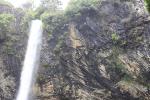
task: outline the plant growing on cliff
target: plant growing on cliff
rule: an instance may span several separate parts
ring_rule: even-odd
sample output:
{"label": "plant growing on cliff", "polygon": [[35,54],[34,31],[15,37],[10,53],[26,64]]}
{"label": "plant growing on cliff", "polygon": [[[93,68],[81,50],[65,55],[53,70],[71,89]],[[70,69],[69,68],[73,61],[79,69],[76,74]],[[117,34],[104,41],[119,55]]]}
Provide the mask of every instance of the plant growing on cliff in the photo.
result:
{"label": "plant growing on cliff", "polygon": [[[118,43],[120,36],[116,33],[112,33],[111,36],[112,41],[114,44]],[[119,42],[119,44],[120,44],[120,43]]]}
{"label": "plant growing on cliff", "polygon": [[3,13],[4,14],[0,14],[0,26],[1,28],[8,27],[8,26],[10,23],[14,18],[15,17],[11,14],[7,14]]}
{"label": "plant growing on cliff", "polygon": [[80,10],[85,7],[95,7],[95,5],[100,1],[98,0],[71,0],[66,10],[66,12],[70,14],[75,13],[76,13]]}
{"label": "plant growing on cliff", "polygon": [[0,37],[2,38],[3,36],[3,39],[6,35],[7,34],[5,33],[10,31],[9,26],[12,20],[13,21],[14,20],[14,16],[12,14],[8,14],[2,13],[4,14],[0,14]]}
{"label": "plant growing on cliff", "polygon": [[120,36],[115,33],[113,33],[112,32],[111,37],[114,42],[119,40],[120,37],[118,37]]}
{"label": "plant growing on cliff", "polygon": [[147,9],[150,14],[150,0],[144,0],[146,9]]}

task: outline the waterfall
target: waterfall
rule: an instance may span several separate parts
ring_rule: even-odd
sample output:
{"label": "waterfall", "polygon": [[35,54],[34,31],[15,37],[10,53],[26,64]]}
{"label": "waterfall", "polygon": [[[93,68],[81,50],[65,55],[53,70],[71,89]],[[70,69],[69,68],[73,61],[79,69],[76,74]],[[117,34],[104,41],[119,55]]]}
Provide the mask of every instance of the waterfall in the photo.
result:
{"label": "waterfall", "polygon": [[21,75],[20,81],[20,85],[18,93],[17,98],[16,100],[30,100],[32,93],[31,93],[34,81],[35,81],[36,77],[36,75],[38,68],[40,56],[40,52],[42,39],[42,22],[39,20],[33,20],[31,25],[30,34],[29,38],[28,43],[27,49],[25,57],[24,64]]}

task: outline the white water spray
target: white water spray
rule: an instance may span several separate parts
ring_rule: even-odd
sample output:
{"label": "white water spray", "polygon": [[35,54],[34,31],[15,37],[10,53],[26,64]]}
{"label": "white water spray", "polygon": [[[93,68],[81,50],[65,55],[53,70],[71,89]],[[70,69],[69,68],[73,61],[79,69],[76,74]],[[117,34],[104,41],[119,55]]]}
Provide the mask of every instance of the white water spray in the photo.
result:
{"label": "white water spray", "polygon": [[24,64],[21,75],[19,91],[18,92],[17,99],[15,100],[30,100],[31,97],[29,96],[33,93],[31,93],[32,88],[35,78],[38,68],[40,56],[40,52],[42,39],[42,22],[39,20],[33,20],[31,25],[30,34],[28,42],[27,50],[26,52]]}

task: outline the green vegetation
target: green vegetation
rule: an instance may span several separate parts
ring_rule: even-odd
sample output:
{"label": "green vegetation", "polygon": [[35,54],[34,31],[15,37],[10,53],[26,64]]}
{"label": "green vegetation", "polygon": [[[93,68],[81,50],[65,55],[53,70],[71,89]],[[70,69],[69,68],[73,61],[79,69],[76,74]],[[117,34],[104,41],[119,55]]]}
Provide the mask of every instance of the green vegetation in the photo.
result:
{"label": "green vegetation", "polygon": [[76,13],[80,10],[86,7],[95,7],[96,5],[97,3],[98,5],[99,0],[71,0],[66,10],[67,15],[68,14],[72,14]]}
{"label": "green vegetation", "polygon": [[28,20],[37,19],[41,19],[43,22],[44,30],[46,30],[50,35],[53,31],[53,30],[65,20],[64,13],[63,14],[62,10],[59,9],[61,2],[60,4],[60,0],[43,0],[40,2],[42,2],[41,6],[36,9],[35,11],[31,10],[28,12],[28,16],[25,18],[28,18]]}
{"label": "green vegetation", "polygon": [[8,26],[10,23],[14,18],[15,17],[11,14],[7,14],[3,13],[4,14],[0,14],[0,26],[1,28],[8,27]]}
{"label": "green vegetation", "polygon": [[107,62],[111,64],[108,66],[112,66],[110,68],[110,70],[114,72],[119,76],[121,80],[123,80],[127,82],[132,82],[133,80],[132,74],[131,76],[126,69],[124,64],[123,63],[119,58],[119,54],[121,54],[123,52],[121,48],[117,46],[115,46],[112,48],[112,52],[111,56],[108,57],[108,58],[110,62]]}
{"label": "green vegetation", "polygon": [[56,13],[57,13],[58,8],[60,4],[60,1],[58,0],[41,0],[42,3],[40,7],[39,7],[35,10],[34,10],[30,7],[30,3],[29,2],[29,7],[24,7],[28,9],[25,9],[25,14],[26,12],[23,23],[27,23],[34,19],[43,19],[41,20],[45,19],[50,16],[55,14]]}
{"label": "green vegetation", "polygon": [[126,73],[125,74],[122,78],[122,80],[126,81],[127,82],[133,82],[133,80],[132,76]]}
{"label": "green vegetation", "polygon": [[12,46],[13,41],[14,41],[17,39],[15,38],[9,34],[9,33],[13,31],[13,29],[10,25],[14,19],[15,19],[13,14],[9,14],[3,13],[4,14],[0,14],[0,40],[3,41],[5,40],[3,50],[4,48],[4,52],[8,54],[13,54],[14,52],[15,51],[11,48]]}
{"label": "green vegetation", "polygon": [[51,65],[46,64],[43,65],[44,68],[47,68]]}
{"label": "green vegetation", "polygon": [[40,19],[40,17],[43,13],[47,13],[52,14],[58,11],[61,3],[60,0],[41,0],[42,3],[41,6],[36,9],[35,12],[36,17],[39,17]]}
{"label": "green vegetation", "polygon": [[[37,17],[37,12],[32,10],[33,9],[26,9],[24,13],[24,15],[22,19],[20,24],[22,27],[22,31],[26,30],[30,27],[29,25],[31,24],[29,24],[32,20],[36,19],[39,19],[39,17]],[[26,32],[27,32],[28,31],[26,31]]]}
{"label": "green vegetation", "polygon": [[55,54],[58,54],[65,45],[65,41],[64,41],[68,33],[66,31],[65,33],[61,35],[58,39],[57,44],[54,49]]}
{"label": "green vegetation", "polygon": [[36,78],[37,83],[40,83],[45,79],[43,75],[39,74],[41,75],[38,75],[37,80]]}
{"label": "green vegetation", "polygon": [[146,9],[147,9],[150,14],[150,0],[144,0]]}
{"label": "green vegetation", "polygon": [[111,36],[113,41],[118,41],[120,37],[118,37],[120,36],[115,33],[111,34]]}
{"label": "green vegetation", "polygon": [[118,57],[120,53],[121,49],[120,51],[119,47],[114,46],[112,49],[113,51],[112,50],[112,55],[110,57],[113,67],[117,70],[119,71],[117,72],[121,72],[125,70],[124,67],[123,63],[122,63]]}
{"label": "green vegetation", "polygon": [[4,14],[0,14],[0,39],[4,39],[6,37],[6,33],[10,31],[10,27],[9,26],[12,20],[13,21],[14,20],[14,16],[12,14],[8,14],[2,13]]}
{"label": "green vegetation", "polygon": [[4,53],[5,53],[9,55],[13,55],[15,52],[14,48],[13,50],[12,48],[12,44],[8,45],[7,44],[11,42],[8,42],[4,44],[6,45],[2,48],[4,49]]}
{"label": "green vegetation", "polygon": [[0,0],[0,5],[3,5],[12,7],[12,4],[8,2],[5,0]]}
{"label": "green vegetation", "polygon": [[51,32],[52,34],[55,29],[55,31],[60,29],[56,29],[57,27],[62,26],[63,28],[63,26],[67,20],[67,17],[62,13],[58,11],[59,12],[51,13],[49,14],[48,12],[44,12],[40,17],[40,19],[43,21],[44,25],[43,23],[44,28],[49,34],[50,36],[51,34]]}

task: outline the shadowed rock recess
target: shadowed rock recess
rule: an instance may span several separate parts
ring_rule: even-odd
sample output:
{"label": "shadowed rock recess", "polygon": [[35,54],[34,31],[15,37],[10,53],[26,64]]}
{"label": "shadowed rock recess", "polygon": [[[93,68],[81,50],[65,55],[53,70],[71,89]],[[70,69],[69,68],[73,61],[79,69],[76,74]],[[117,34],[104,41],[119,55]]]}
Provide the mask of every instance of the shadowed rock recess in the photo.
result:
{"label": "shadowed rock recess", "polygon": [[[85,7],[81,9],[75,14],[71,16],[63,17],[58,17],[59,23],[51,30],[45,27],[44,33],[41,56],[41,63],[38,75],[37,81],[33,89],[35,96],[35,100],[150,100],[150,17],[144,6],[144,0],[100,0],[96,7]],[[18,87],[22,63],[24,56],[24,52],[26,48],[28,30],[26,25],[22,24],[17,24],[23,22],[22,16],[24,16],[24,12],[8,7],[0,6],[0,12],[4,13],[6,8],[8,12],[13,14],[16,20],[11,23],[14,28],[13,32],[7,32],[8,36],[2,40],[0,37],[0,99],[5,100],[11,100],[15,97]],[[56,16],[52,16],[43,21],[44,24],[48,26],[52,26],[53,17],[56,18]],[[8,47],[6,51],[6,46],[10,46],[11,50]],[[15,38],[12,42],[10,38]],[[2,7],[5,10],[1,10]],[[48,33],[52,33],[49,36]],[[10,52],[12,50],[14,52]]]}

